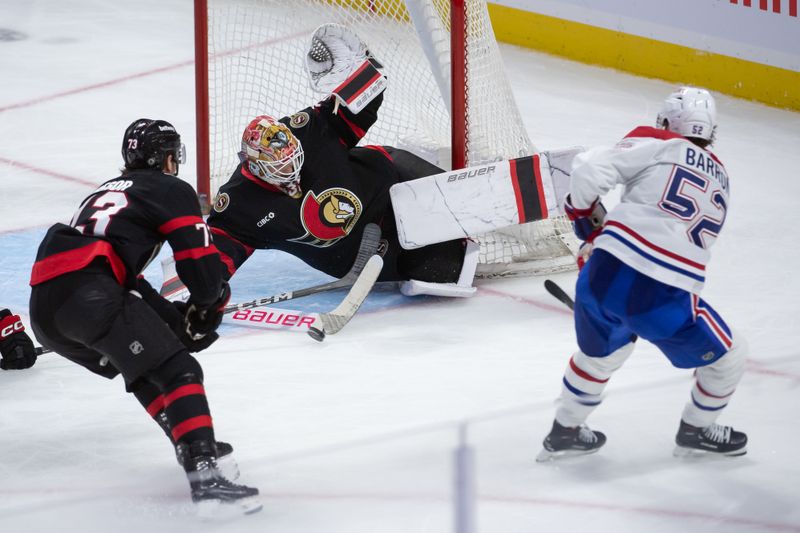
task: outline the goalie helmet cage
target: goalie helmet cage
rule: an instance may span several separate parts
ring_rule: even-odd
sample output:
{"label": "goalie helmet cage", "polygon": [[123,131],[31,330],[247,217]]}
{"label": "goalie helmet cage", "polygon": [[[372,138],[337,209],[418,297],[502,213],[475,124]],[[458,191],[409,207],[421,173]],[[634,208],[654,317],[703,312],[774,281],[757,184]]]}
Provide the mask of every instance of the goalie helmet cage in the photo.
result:
{"label": "goalie helmet cage", "polygon": [[[377,122],[369,131],[361,143],[390,145],[406,149],[446,169],[529,155],[536,151],[526,132],[503,67],[485,0],[195,0],[196,89],[198,194],[205,205],[237,165],[242,129],[256,115],[287,116],[324,98],[310,89],[303,61],[313,32],[321,23],[336,22],[354,29],[382,64],[389,83]],[[481,246],[478,277],[547,273],[574,268],[570,224],[561,216],[475,237]]]}

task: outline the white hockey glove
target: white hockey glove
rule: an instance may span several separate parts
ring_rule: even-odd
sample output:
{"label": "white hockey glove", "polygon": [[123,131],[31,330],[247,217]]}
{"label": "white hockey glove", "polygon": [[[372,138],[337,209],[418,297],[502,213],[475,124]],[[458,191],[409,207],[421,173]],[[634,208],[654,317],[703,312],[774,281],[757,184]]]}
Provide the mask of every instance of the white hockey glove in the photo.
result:
{"label": "white hockey glove", "polygon": [[386,88],[386,78],[378,69],[383,67],[370,53],[365,43],[350,29],[339,24],[329,23],[319,27],[312,36],[306,59],[306,67],[309,78],[310,87],[317,92],[335,95],[339,103],[348,107],[352,112],[357,113]]}

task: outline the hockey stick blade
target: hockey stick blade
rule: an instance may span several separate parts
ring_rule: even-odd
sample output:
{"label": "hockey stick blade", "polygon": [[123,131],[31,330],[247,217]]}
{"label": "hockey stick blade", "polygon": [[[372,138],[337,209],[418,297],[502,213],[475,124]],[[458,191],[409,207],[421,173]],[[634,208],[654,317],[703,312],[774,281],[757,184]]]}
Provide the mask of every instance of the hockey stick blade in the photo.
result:
{"label": "hockey stick blade", "polygon": [[322,325],[322,329],[310,328],[308,334],[316,340],[322,341],[326,334],[336,334],[352,319],[372,289],[383,267],[383,260],[377,253],[369,259],[361,274],[353,285],[344,299],[336,308],[329,312],[320,314],[319,318]]}
{"label": "hockey stick blade", "polygon": [[544,286],[547,291],[554,297],[561,302],[571,310],[574,310],[574,301],[559,285],[552,281],[547,278],[544,282]]}
{"label": "hockey stick blade", "polygon": [[229,305],[225,308],[224,313],[230,313],[247,309],[264,306],[293,299],[338,289],[351,287],[358,279],[368,261],[376,252],[379,245],[381,234],[380,228],[375,223],[370,223],[365,226],[358,252],[353,265],[346,275],[340,279],[330,282],[306,288],[257,299],[247,302]]}

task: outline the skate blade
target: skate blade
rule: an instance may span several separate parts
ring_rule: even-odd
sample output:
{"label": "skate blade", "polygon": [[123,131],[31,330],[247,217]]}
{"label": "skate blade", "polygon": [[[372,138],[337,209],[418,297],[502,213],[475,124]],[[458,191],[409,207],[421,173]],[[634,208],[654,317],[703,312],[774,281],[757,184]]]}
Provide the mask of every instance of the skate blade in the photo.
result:
{"label": "skate blade", "polygon": [[596,448],[591,450],[572,450],[550,451],[546,449],[542,449],[535,459],[537,462],[541,463],[587,455],[596,453],[601,448]]}
{"label": "skate blade", "polygon": [[217,468],[222,476],[231,481],[235,481],[240,477],[240,472],[236,460],[232,457],[232,453],[224,456],[217,458]]}
{"label": "skate blade", "polygon": [[706,450],[676,446],[673,451],[673,456],[680,458],[685,458],[689,459],[694,458],[725,457],[736,457],[744,455],[747,453],[746,447],[738,450],[722,453],[724,452],[715,452],[710,450]]}
{"label": "skate blade", "polygon": [[204,520],[212,521],[232,519],[242,515],[248,515],[256,513],[262,510],[263,505],[257,497],[254,496],[234,501],[206,500],[195,503],[198,517]]}

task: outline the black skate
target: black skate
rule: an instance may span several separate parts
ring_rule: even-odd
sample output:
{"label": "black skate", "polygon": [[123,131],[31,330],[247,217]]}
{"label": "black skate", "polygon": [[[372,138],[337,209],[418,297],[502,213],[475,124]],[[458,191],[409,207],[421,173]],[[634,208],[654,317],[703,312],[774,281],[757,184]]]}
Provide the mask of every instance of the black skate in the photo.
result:
{"label": "black skate", "polygon": [[679,430],[676,436],[676,447],[674,451],[674,456],[681,457],[704,455],[709,454],[727,456],[740,456],[746,454],[747,437],[745,433],[736,431],[732,427],[715,424],[702,428],[693,426],[681,421]]}
{"label": "black skate", "polygon": [[544,449],[537,455],[536,462],[542,462],[567,457],[590,454],[598,451],[606,443],[606,437],[602,432],[590,430],[586,425],[571,428],[565,427],[554,421],[552,430],[545,438],[543,442]]}
{"label": "black skate", "polygon": [[[216,450],[217,456],[216,461],[219,472],[226,478],[231,481],[237,480],[240,474],[238,465],[233,456],[233,447],[229,443],[221,441],[216,441]],[[185,464],[187,453],[187,446],[184,444],[175,445],[176,457],[179,465],[187,469]]]}
{"label": "black skate", "polygon": [[190,484],[192,501],[197,505],[199,515],[206,518],[216,518],[239,514],[252,514],[262,509],[262,503],[256,498],[259,493],[258,489],[233,483],[222,475],[218,468],[212,443],[202,441],[193,443],[189,448],[189,453],[185,460],[186,473]]}

